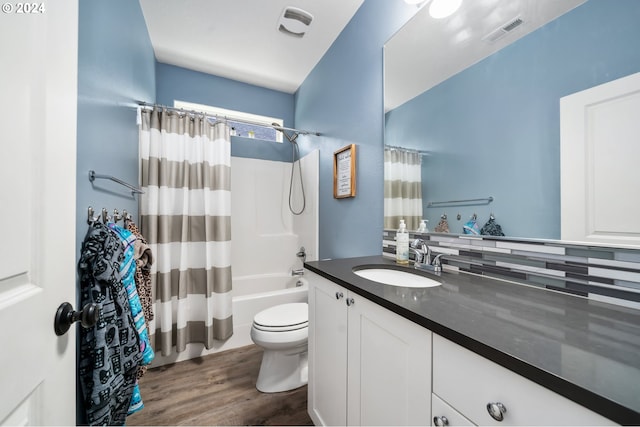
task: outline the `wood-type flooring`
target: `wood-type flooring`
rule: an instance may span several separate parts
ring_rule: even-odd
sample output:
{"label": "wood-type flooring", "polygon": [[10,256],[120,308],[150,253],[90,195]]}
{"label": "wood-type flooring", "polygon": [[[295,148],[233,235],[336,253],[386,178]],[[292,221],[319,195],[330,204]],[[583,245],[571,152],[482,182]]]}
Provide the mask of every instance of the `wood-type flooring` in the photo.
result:
{"label": "wood-type flooring", "polygon": [[255,386],[263,353],[261,347],[251,345],[191,360],[149,369],[139,383],[144,405],[141,411],[128,417],[126,422],[127,426],[144,425],[205,425],[209,426],[276,425],[313,425],[307,413],[307,385],[287,392],[265,394],[258,392]]}

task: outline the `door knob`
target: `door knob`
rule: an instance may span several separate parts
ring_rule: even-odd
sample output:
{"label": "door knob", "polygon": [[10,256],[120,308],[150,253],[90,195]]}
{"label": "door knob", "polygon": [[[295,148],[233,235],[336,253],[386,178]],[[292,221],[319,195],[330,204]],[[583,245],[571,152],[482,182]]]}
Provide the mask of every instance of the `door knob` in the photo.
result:
{"label": "door knob", "polygon": [[73,323],[80,321],[82,326],[85,328],[89,328],[95,325],[99,317],[100,307],[97,303],[90,303],[85,305],[82,310],[78,311],[73,310],[73,307],[70,303],[66,302],[59,306],[56,312],[54,322],[54,330],[56,335],[60,336],[65,334]]}

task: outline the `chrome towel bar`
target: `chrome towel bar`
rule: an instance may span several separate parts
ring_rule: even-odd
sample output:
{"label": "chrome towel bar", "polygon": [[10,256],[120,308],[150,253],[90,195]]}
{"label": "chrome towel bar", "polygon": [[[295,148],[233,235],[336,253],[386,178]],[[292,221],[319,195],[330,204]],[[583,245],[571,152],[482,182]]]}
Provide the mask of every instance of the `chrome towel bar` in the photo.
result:
{"label": "chrome towel bar", "polygon": [[132,191],[132,195],[139,194],[144,194],[144,192],[139,188],[119,179],[113,176],[109,175],[98,174],[93,170],[89,170],[89,179],[92,183],[96,179],[108,179],[126,187]]}
{"label": "chrome towel bar", "polygon": [[459,200],[445,201],[441,201],[435,202],[431,201],[427,203],[427,208],[437,206],[444,205],[465,204],[470,204],[473,202],[483,202],[487,204],[491,203],[495,199],[491,196],[485,198],[469,199]]}

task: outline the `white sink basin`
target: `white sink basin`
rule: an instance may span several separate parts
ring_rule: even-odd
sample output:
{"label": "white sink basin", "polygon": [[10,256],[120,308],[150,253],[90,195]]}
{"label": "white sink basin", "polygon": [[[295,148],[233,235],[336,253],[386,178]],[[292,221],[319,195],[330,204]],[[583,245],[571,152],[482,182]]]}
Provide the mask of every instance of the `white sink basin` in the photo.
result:
{"label": "white sink basin", "polygon": [[441,282],[410,271],[374,267],[370,268],[354,269],[353,271],[356,275],[369,280],[388,285],[404,287],[419,288],[433,287],[441,285]]}

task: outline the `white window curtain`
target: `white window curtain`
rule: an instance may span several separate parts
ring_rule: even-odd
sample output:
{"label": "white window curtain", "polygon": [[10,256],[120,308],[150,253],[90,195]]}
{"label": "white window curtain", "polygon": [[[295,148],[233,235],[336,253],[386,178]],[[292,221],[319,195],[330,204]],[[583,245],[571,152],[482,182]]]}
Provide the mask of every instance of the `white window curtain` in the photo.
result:
{"label": "white window curtain", "polygon": [[215,340],[225,340],[233,333],[231,285],[231,247],[230,132],[226,122],[211,123],[207,117],[156,109],[143,111],[139,137],[141,181],[143,192],[140,204],[142,233],[147,239],[156,259],[151,270],[152,291],[155,317],[150,324],[152,346],[164,355],[185,350],[187,343],[203,343],[207,349],[212,348]]}
{"label": "white window curtain", "polygon": [[404,219],[408,230],[416,230],[419,226],[423,213],[422,197],[421,164],[422,157],[420,153],[391,147],[385,147],[384,154],[384,229],[398,229],[400,219]]}

